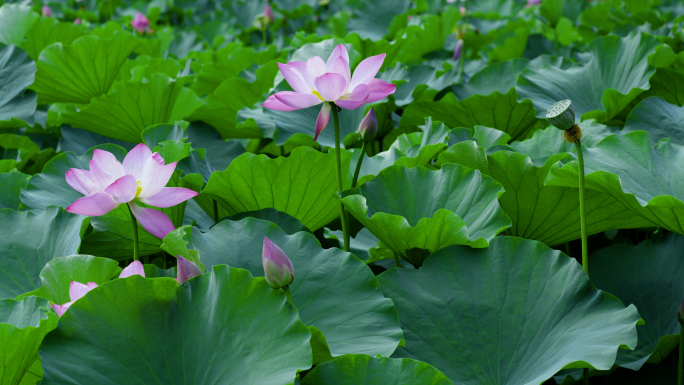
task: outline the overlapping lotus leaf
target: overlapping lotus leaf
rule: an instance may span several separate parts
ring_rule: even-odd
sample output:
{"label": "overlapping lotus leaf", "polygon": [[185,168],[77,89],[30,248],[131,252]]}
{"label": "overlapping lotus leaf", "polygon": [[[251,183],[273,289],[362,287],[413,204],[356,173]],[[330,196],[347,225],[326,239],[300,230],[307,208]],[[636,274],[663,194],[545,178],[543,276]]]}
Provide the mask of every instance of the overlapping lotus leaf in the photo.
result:
{"label": "overlapping lotus leaf", "polygon": [[284,251],[293,264],[295,278],[290,287],[294,304],[299,310],[299,317],[304,323],[320,330],[324,335],[332,357],[355,353],[360,354],[389,356],[397,347],[402,337],[396,312],[391,302],[380,294],[376,278],[366,264],[351,254],[337,248],[323,249],[312,234],[303,231],[289,236],[273,223],[253,218],[246,218],[239,221],[223,220],[204,234],[194,227],[191,238],[191,247],[198,251],[202,263],[209,269],[218,264],[225,264],[246,269],[256,276],[263,276],[263,265],[261,260],[264,236],[268,238]]}
{"label": "overlapping lotus leaf", "polygon": [[647,131],[653,145],[662,139],[669,138],[671,142],[680,145],[684,144],[684,127],[681,126],[684,119],[684,107],[680,107],[669,103],[661,97],[650,97],[640,102],[628,115],[623,131],[627,132],[638,131]]}
{"label": "overlapping lotus leaf", "polygon": [[511,237],[496,237],[485,250],[462,246],[450,246],[431,255],[420,270],[393,268],[378,276],[384,294],[395,301],[405,335],[406,345],[398,348],[393,357],[418,359],[432,365],[441,371],[456,384],[540,384],[563,368],[591,367],[604,370],[612,368],[619,347],[634,349],[637,342],[636,326],[640,319],[634,304],[626,307],[613,295],[595,289],[578,262],[538,242]]}
{"label": "overlapping lotus leaf", "polygon": [[649,56],[655,52],[655,48],[662,44],[657,38],[641,33],[631,33],[623,38],[614,35],[600,37],[589,43],[589,56],[584,65],[573,64],[565,60],[552,60],[544,55],[532,60],[519,77],[516,88],[519,101],[532,101],[537,118],[544,118],[548,107],[560,100],[571,99],[575,108],[577,121],[591,118],[603,123],[609,122],[638,95],[649,88],[649,78],[655,73],[655,68],[649,64]]}
{"label": "overlapping lotus leaf", "polygon": [[[612,197],[635,215],[658,226],[680,234],[684,234],[684,185],[681,166],[684,156],[682,146],[672,143],[667,139],[662,140],[652,147],[647,133],[643,131],[637,131],[621,135],[610,135],[593,147],[584,149],[586,189],[601,192]],[[544,185],[578,188],[578,163],[570,157],[559,161],[551,167]]]}
{"label": "overlapping lotus leaf", "polygon": [[486,247],[491,239],[512,224],[499,205],[498,198],[504,191],[499,183],[480,172],[461,165],[450,164],[437,171],[431,171],[424,167],[408,168],[401,166],[392,166],[381,171],[377,177],[358,188],[342,192],[341,201],[352,215],[356,218],[374,235],[394,252],[418,268],[428,255],[446,246],[457,244],[464,244],[476,247]]}
{"label": "overlapping lotus leaf", "polygon": [[[565,152],[548,157],[541,165],[536,165],[528,155],[509,151],[499,151],[488,155],[485,148],[477,146],[473,141],[457,143],[441,154],[436,163],[437,166],[453,163],[461,164],[480,171],[484,174],[490,176],[503,185],[505,192],[500,196],[499,201],[504,212],[511,218],[512,226],[504,231],[504,234],[540,241],[548,245],[554,245],[580,238],[579,193],[576,188],[571,188],[545,185],[549,171],[559,159],[567,161],[573,158]],[[630,211],[618,200],[608,194],[588,189],[585,196],[588,235],[616,228],[635,228],[653,226],[652,222]]]}
{"label": "overlapping lotus leaf", "polygon": [[58,328],[45,339],[40,352],[44,373],[43,384],[61,383],[76,378],[85,383],[101,383],[160,382],[166,384],[196,383],[293,384],[296,372],[311,367],[310,332],[297,316],[297,310],[287,302],[284,292],[271,289],[263,278],[254,278],[246,270],[215,265],[213,272],[192,279],[179,286],[173,278],[146,279],[138,275],[123,279],[117,279],[99,286],[74,303],[61,318]]}
{"label": "overlapping lotus leaf", "polygon": [[32,372],[36,363],[40,368],[40,359],[38,355],[39,348],[46,334],[53,330],[58,325],[58,316],[50,309],[48,300],[34,296],[19,300],[5,299],[0,301],[0,346],[4,347],[0,351],[0,378],[3,384],[12,385],[28,384],[34,376]]}
{"label": "overlapping lotus leaf", "polygon": [[[30,92],[24,93],[25,88],[32,84],[34,80],[36,69],[36,65],[24,51],[13,45],[9,45],[0,48],[0,127],[20,127],[25,124],[33,125],[36,106],[36,95]],[[2,7],[9,6],[11,4],[6,4]]]}
{"label": "overlapping lotus leaf", "polygon": [[[288,158],[282,157],[270,160],[266,155],[244,154],[235,159],[224,172],[214,172],[200,196],[207,196],[217,200],[220,206],[219,218],[243,212],[271,208],[288,214],[302,222],[309,229],[314,231],[322,227],[339,216],[338,202],[334,195],[337,190],[336,163],[334,151],[324,154],[307,147],[294,149]],[[342,151],[342,171],[343,185],[349,188],[352,176],[349,171],[350,153]],[[214,208],[203,207],[209,214]]]}

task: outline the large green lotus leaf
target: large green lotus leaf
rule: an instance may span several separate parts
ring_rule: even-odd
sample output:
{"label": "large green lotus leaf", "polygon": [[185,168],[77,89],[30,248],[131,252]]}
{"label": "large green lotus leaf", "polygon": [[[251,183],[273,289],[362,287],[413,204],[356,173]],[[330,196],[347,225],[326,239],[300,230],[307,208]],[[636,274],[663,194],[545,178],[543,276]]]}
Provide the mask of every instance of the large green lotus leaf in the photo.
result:
{"label": "large green lotus leaf", "polygon": [[182,120],[200,106],[202,102],[191,89],[184,86],[191,81],[191,77],[184,77],[172,79],[162,73],[152,75],[150,80],[144,83],[129,81],[116,83],[109,94],[104,95],[94,98],[91,104],[79,109],[71,104],[61,111],[61,118],[64,122],[74,127],[88,130],[109,137],[134,143],[142,142],[141,134],[147,127],[164,123],[172,123]]}
{"label": "large green lotus leaf", "polygon": [[373,40],[378,40],[386,35],[394,17],[406,12],[412,4],[409,0],[378,0],[371,2],[360,2],[361,8],[352,11],[353,17],[348,19],[347,24],[347,29],[349,33],[357,33],[363,38],[369,38]]}
{"label": "large green lotus leaf", "polygon": [[658,96],[664,99],[669,103],[680,106],[684,105],[684,82],[684,71],[680,71],[670,68],[658,68],[650,80],[650,89],[639,96],[642,97]]}
{"label": "large green lotus leaf", "polygon": [[577,121],[593,118],[602,123],[610,121],[615,116],[643,91],[649,89],[649,79],[656,69],[649,65],[648,58],[662,42],[648,34],[632,33],[623,38],[616,36],[606,36],[595,39],[589,45],[589,57],[585,65],[570,65],[564,61],[551,62],[545,55],[532,61],[519,77],[516,88],[519,100],[532,100],[537,117],[544,118],[548,107],[560,100],[572,99]]}
{"label": "large green lotus leaf", "polygon": [[247,218],[237,222],[224,220],[204,234],[194,227],[192,234],[192,247],[199,251],[202,262],[209,269],[218,264],[225,264],[246,269],[256,276],[263,276],[262,253],[264,236],[283,250],[293,263],[295,279],[290,288],[294,304],[299,308],[299,317],[306,324],[323,331],[332,357],[353,353],[388,356],[394,352],[402,337],[395,309],[390,301],[381,295],[376,278],[368,267],[356,257],[337,248],[324,249],[312,234],[305,232],[287,235],[273,223],[253,218]]}
{"label": "large green lotus leaf", "polygon": [[54,43],[61,43],[66,46],[70,45],[73,41],[82,36],[88,31],[87,27],[82,24],[77,25],[70,22],[60,22],[57,18],[45,17],[39,19],[34,25],[30,32],[26,35],[26,40],[22,42],[22,48],[26,51],[33,60],[38,60],[41,51]]}
{"label": "large green lotus leaf", "polygon": [[32,376],[29,372],[36,361],[40,362],[38,355],[38,351],[44,336],[58,326],[58,317],[50,308],[48,300],[33,296],[18,300],[6,299],[0,301],[0,344],[3,348],[0,352],[0,375],[3,385],[17,385],[22,384],[25,376],[27,381]]}
{"label": "large green lotus leaf", "polygon": [[[34,122],[34,116],[36,108],[36,96],[32,93],[25,93],[24,90],[33,83],[36,70],[35,64],[24,51],[13,45],[0,47],[0,127],[14,127],[27,124],[31,126]],[[9,5],[6,3],[3,8]]]}
{"label": "large green lotus leaf", "polygon": [[17,212],[10,209],[0,209],[0,228],[6,229],[5,235],[0,238],[0,298],[12,298],[40,287],[40,272],[47,263],[55,258],[70,255],[77,254],[81,242],[81,238],[86,226],[85,217],[69,213],[58,207],[49,207],[39,214],[27,212]]}
{"label": "large green lotus leaf", "polygon": [[239,140],[227,141],[222,140],[219,133],[212,127],[201,122],[193,122],[187,128],[185,132],[188,137],[187,141],[191,143],[194,148],[206,149],[206,154],[210,161],[212,167],[217,170],[221,171],[225,170],[230,163],[237,157],[245,152],[245,146]]}
{"label": "large green lotus leaf", "polygon": [[0,209],[4,209],[9,208],[9,209],[18,210],[21,202],[20,195],[21,190],[26,187],[30,176],[16,171],[14,172],[4,173],[0,173]]}
{"label": "large green lotus leaf", "polygon": [[478,171],[459,165],[444,165],[441,170],[431,171],[424,167],[408,168],[401,166],[392,166],[380,172],[376,178],[353,190],[344,191],[341,201],[349,212],[395,253],[418,267],[428,255],[449,245],[464,244],[476,247],[486,247],[493,237],[511,225],[511,221],[498,204],[498,197],[505,191],[499,183]]}
{"label": "large green lotus leaf", "polygon": [[[336,161],[334,150],[325,154],[307,147],[301,147],[292,151],[289,157],[280,157],[270,160],[266,155],[244,154],[235,159],[225,171],[213,173],[201,195],[219,201],[219,218],[247,211],[254,211],[266,208],[272,208],[288,214],[302,222],[309,229],[314,231],[324,226],[339,216],[339,204],[334,195],[337,190]],[[350,188],[352,175],[349,168],[351,153],[342,150],[342,171],[343,187]],[[213,207],[202,207],[211,215]]]}
{"label": "large green lotus leaf", "polygon": [[485,250],[461,246],[451,246],[431,255],[420,270],[393,268],[378,276],[384,294],[395,301],[406,337],[406,346],[398,348],[393,357],[415,359],[429,363],[440,370],[456,384],[540,384],[563,368],[593,368],[607,370],[613,365],[619,347],[635,348],[637,341],[636,324],[641,320],[634,304],[626,308],[614,295],[594,289],[586,274],[575,260],[538,242],[511,237],[496,237]]}
{"label": "large green lotus leaf", "polygon": [[39,17],[27,4],[3,4],[0,8],[0,43],[7,45],[20,45]]}
{"label": "large green lotus leaf", "polygon": [[449,93],[443,98],[436,102],[432,101],[417,101],[410,104],[405,110],[401,119],[401,125],[415,125],[422,124],[425,117],[431,116],[433,120],[442,121],[449,127],[464,127],[471,128],[480,125],[497,129],[509,134],[515,141],[529,137],[536,129],[541,128],[541,123],[535,116],[535,110],[531,102],[525,101],[518,103],[516,99],[516,91],[511,89],[508,93],[502,94],[496,91],[487,96],[474,95],[462,101],[457,100],[453,93]]}
{"label": "large green lotus leaf", "polygon": [[0,149],[2,149],[2,159],[0,159],[0,172],[8,172],[15,169],[17,170],[26,171],[25,169],[32,157],[40,151],[40,147],[27,136],[12,134],[0,134]]}
{"label": "large green lotus leaf", "polygon": [[653,144],[664,138],[669,138],[672,143],[680,144],[684,144],[684,127],[681,126],[684,121],[684,107],[680,107],[669,103],[660,97],[651,97],[642,101],[633,109],[630,112],[625,123],[624,131],[629,132],[642,130],[647,131]]}
{"label": "large green lotus leaf", "polygon": [[616,363],[621,366],[638,371],[645,362],[658,363],[670,353],[678,344],[680,326],[676,316],[684,288],[684,264],[681,259],[681,251],[684,247],[684,237],[676,234],[669,234],[659,243],[647,240],[637,245],[618,244],[600,250],[590,256],[590,277],[596,287],[614,294],[624,302],[636,305],[646,324],[637,328],[639,337],[637,347],[632,351],[620,350]]}
{"label": "large green lotus leaf", "polygon": [[511,149],[507,144],[511,139],[509,135],[499,130],[483,126],[476,126],[472,129],[464,127],[457,127],[449,131],[448,139],[449,145],[470,140],[474,141],[479,145],[488,149],[495,148],[502,148]]}
{"label": "large green lotus leaf", "polygon": [[264,220],[275,224],[287,234],[291,235],[301,231],[305,231],[311,233],[311,231],[304,226],[300,221],[290,215],[276,210],[272,208],[267,208],[261,210],[249,212],[242,212],[228,217],[226,218],[232,221],[238,221],[248,217]]}
{"label": "large green lotus leaf", "polygon": [[[559,154],[551,156],[542,165],[537,165],[525,154],[508,151],[499,151],[488,155],[485,149],[471,141],[458,143],[448,149],[440,155],[435,165],[439,166],[449,163],[457,163],[480,171],[484,174],[490,176],[503,185],[505,192],[499,199],[501,206],[512,221],[512,226],[503,233],[540,241],[550,245],[554,245],[580,238],[579,195],[577,188],[560,187],[543,185],[551,167],[560,159],[572,159],[568,154]],[[587,189],[585,197],[588,235],[611,229],[649,227],[655,224],[628,210],[622,203],[607,194]]]}
{"label": "large green lotus leaf", "polygon": [[254,127],[248,129],[237,127],[237,112],[244,107],[252,108],[261,98],[263,94],[273,87],[273,82],[278,70],[277,63],[273,61],[256,70],[254,77],[251,82],[241,77],[234,77],[226,79],[216,88],[214,92],[206,97],[198,109],[187,120],[194,121],[199,120],[211,125],[218,131],[223,139],[236,138],[258,138],[262,136],[260,130]]}
{"label": "large green lotus leaf", "polygon": [[[636,131],[623,135],[610,135],[592,148],[584,148],[585,176],[585,187],[590,190],[594,190],[605,193],[621,203],[634,214],[658,226],[684,235],[684,180],[681,165],[684,160],[684,153],[682,146],[670,143],[668,139],[662,140],[652,147],[647,133],[643,131]],[[544,185],[578,188],[578,162],[567,158],[552,165]]]}
{"label": "large green lotus leaf", "polygon": [[515,88],[517,77],[529,62],[529,60],[520,58],[507,61],[489,64],[478,72],[473,75],[466,84],[453,85],[452,89],[454,93],[459,100],[465,99],[473,95],[478,95],[485,96],[497,92],[504,94],[509,92],[511,88]]}
{"label": "large green lotus leaf", "polygon": [[75,103],[86,104],[90,103],[92,98],[96,98],[106,94],[110,91],[118,73],[124,63],[139,44],[138,40],[128,32],[118,31],[111,39],[104,39],[93,35],[83,36],[66,47],[61,43],[54,44],[43,50],[36,64],[37,70],[35,82],[31,88],[38,93],[38,104],[55,103]]}
{"label": "large green lotus leaf", "polygon": [[454,385],[443,373],[426,363],[410,359],[373,358],[365,355],[346,355],[329,362],[319,365],[306,375],[301,384],[306,385],[394,385],[398,384],[407,385]]}
{"label": "large green lotus leaf", "polygon": [[[403,78],[407,79],[406,83],[399,85],[393,95],[396,106],[404,106],[408,105],[416,99],[422,99],[424,94],[435,94],[461,81],[460,66],[444,61],[437,66],[425,65],[419,65],[408,70]],[[476,64],[476,62],[469,62],[470,65],[464,67],[464,79],[470,71],[470,66]],[[391,72],[387,70],[388,73],[381,75],[382,79],[389,82],[396,79],[389,79],[385,75]],[[433,93],[426,93],[429,89]],[[433,98],[427,98],[431,101]]]}
{"label": "large green lotus leaf", "polygon": [[295,307],[287,303],[284,292],[271,289],[264,278],[254,278],[245,270],[216,265],[212,273],[193,278],[179,287],[173,278],[146,279],[138,275],[105,283],[87,293],[83,298],[75,302],[61,318],[58,328],[46,337],[40,351],[44,373],[43,384],[66,383],[77,377],[81,383],[137,383],[189,384],[210,383],[260,384],[293,384],[296,372],[311,367],[310,333],[299,319]]}
{"label": "large green lotus leaf", "polygon": [[94,282],[99,285],[109,281],[119,275],[122,270],[116,261],[106,258],[96,257],[88,255],[70,255],[72,256],[59,257],[54,259],[47,263],[40,273],[40,278],[42,286],[28,294],[47,299],[52,303],[63,304],[71,301],[69,293],[70,283],[74,281],[82,283]]}
{"label": "large green lotus leaf", "polygon": [[107,143],[112,143],[124,148],[125,150],[130,151],[135,145],[131,143],[114,139],[88,131],[71,127],[68,125],[62,125],[60,129],[61,137],[59,141],[59,148],[61,152],[73,152],[77,155],[82,155],[92,148]]}

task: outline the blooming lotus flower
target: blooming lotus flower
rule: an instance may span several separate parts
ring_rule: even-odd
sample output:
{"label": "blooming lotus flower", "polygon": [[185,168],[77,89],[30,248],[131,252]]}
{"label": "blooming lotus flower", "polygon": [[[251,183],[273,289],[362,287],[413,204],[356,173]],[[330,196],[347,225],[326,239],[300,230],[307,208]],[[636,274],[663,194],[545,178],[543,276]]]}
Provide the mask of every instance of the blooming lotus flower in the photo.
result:
{"label": "blooming lotus flower", "polygon": [[73,24],[76,24],[77,25],[82,23],[81,19],[79,18],[78,18],[74,20]]}
{"label": "blooming lotus flower", "polygon": [[369,142],[374,139],[378,132],[378,124],[376,115],[372,107],[361,122],[359,126],[358,132],[361,137],[364,141]]}
{"label": "blooming lotus flower", "polygon": [[79,282],[73,281],[70,284],[69,293],[71,301],[61,305],[52,304],[52,307],[60,318],[72,303],[83,297],[86,293],[99,286],[93,282],[89,282],[85,285]]}
{"label": "blooming lotus flower", "polygon": [[120,205],[126,203],[141,226],[151,234],[161,239],[167,234],[175,229],[167,215],[158,210],[140,207],[134,202],[135,198],[148,205],[163,208],[174,206],[199,194],[187,188],[165,187],[175,169],[176,162],[165,165],[162,157],[157,153],[152,153],[148,147],[140,143],[127,154],[122,165],[111,152],[95,149],[89,165],[91,170],[72,169],[66,172],[66,181],[72,187],[86,196],[74,201],[66,210],[72,213],[89,216],[100,216],[106,214]]}
{"label": "blooming lotus flower", "polygon": [[53,15],[51,10],[48,5],[44,5],[42,8],[42,16],[45,17],[52,17]]}
{"label": "blooming lotus flower", "polygon": [[314,141],[326,126],[330,117],[331,107],[330,103],[334,103],[338,106],[345,109],[355,109],[360,107],[364,104],[380,100],[395,92],[397,86],[374,77],[382,66],[386,54],[369,57],[361,62],[352,76],[349,64],[349,56],[345,47],[340,44],[334,49],[326,63],[318,56],[309,59],[305,62],[297,61],[284,64],[278,63],[280,70],[288,83],[294,91],[285,91],[269,96],[262,106],[266,108],[282,111],[293,111],[323,104],[316,123]]}
{"label": "blooming lotus flower", "polygon": [[145,275],[144,268],[141,262],[139,261],[133,261],[125,268],[124,268],[120,274],[119,278],[126,278],[135,275],[139,275],[143,277],[144,279]]}
{"label": "blooming lotus flower", "polygon": [[268,4],[267,4],[264,9],[264,15],[266,24],[271,24],[274,20],[275,22],[275,16],[273,11],[270,5]]}
{"label": "blooming lotus flower", "polygon": [[287,286],[293,282],[294,278],[294,271],[292,262],[281,249],[266,237],[264,237],[262,259],[265,275],[268,285],[274,289],[278,289]]}
{"label": "blooming lotus flower", "polygon": [[131,25],[134,29],[140,33],[143,33],[149,30],[150,25],[149,21],[146,17],[146,16],[139,12],[137,12],[133,20],[131,20]]}
{"label": "blooming lotus flower", "polygon": [[458,39],[456,43],[456,44],[453,55],[453,60],[456,61],[460,59],[462,55],[462,50],[464,42],[462,39]]}
{"label": "blooming lotus flower", "polygon": [[201,270],[192,262],[184,258],[177,254],[177,276],[176,280],[178,284],[182,284],[184,282],[189,279],[197,276],[202,275]]}

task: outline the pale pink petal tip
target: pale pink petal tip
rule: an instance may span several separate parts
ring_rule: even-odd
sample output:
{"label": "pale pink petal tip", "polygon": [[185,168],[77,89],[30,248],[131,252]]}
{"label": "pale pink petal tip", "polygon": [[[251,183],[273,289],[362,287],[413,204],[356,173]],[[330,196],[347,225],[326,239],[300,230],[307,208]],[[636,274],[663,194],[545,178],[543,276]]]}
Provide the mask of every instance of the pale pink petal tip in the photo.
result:
{"label": "pale pink petal tip", "polygon": [[133,261],[133,262],[129,264],[126,268],[123,269],[119,277],[120,278],[126,278],[135,275],[139,275],[143,277],[145,277],[144,267],[140,261]]}

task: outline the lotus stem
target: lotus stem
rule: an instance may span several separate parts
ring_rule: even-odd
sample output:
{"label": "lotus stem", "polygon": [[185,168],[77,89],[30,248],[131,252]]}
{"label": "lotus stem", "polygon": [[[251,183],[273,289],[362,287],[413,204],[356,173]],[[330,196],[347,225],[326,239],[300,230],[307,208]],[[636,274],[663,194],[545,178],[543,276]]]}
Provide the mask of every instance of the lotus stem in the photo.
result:
{"label": "lotus stem", "polygon": [[582,265],[588,276],[589,272],[588,251],[586,220],[585,193],[585,175],[583,155],[581,144],[581,140],[577,139],[575,142],[577,153],[579,168],[579,184],[580,206],[580,221],[581,231],[582,253]]}
{"label": "lotus stem", "polygon": [[401,268],[400,259],[399,257],[395,252],[394,257],[395,261],[395,265],[397,268]]}
{"label": "lotus stem", "polygon": [[[338,189],[340,193],[343,191],[341,158],[340,147],[340,138],[339,119],[337,107],[333,102],[331,106],[334,124],[335,143],[336,161],[336,166]],[[349,245],[350,241],[346,217],[346,213],[343,204],[339,201],[340,213],[340,219],[343,231],[344,243],[344,251],[350,252]]]}
{"label": "lotus stem", "polygon": [[138,226],[137,221],[131,209],[129,204],[129,206],[128,206],[132,224],[133,228],[133,252],[134,250],[133,257],[134,261],[138,260],[139,251],[138,240]]}
{"label": "lotus stem", "polygon": [[213,201],[213,213],[215,224],[217,224],[219,220],[218,209],[218,204],[216,200],[214,198]]}
{"label": "lotus stem", "polygon": [[262,45],[265,47],[267,43],[266,42],[267,35],[266,34],[266,28],[265,28],[263,29],[262,30]]}
{"label": "lotus stem", "polygon": [[583,368],[583,385],[589,385],[589,369],[587,368]]}
{"label": "lotus stem", "polygon": [[291,294],[289,287],[289,285],[282,287],[286,295],[286,297],[289,303],[291,303],[294,307],[294,305]]}
{"label": "lotus stem", "polygon": [[361,166],[365,155],[366,147],[368,142],[364,141],[363,142],[359,159],[357,163],[355,171],[352,182],[351,188],[355,188],[356,187],[360,171]]}
{"label": "lotus stem", "polygon": [[680,335],[679,348],[678,371],[678,385],[684,385],[684,323],[680,323]]}

